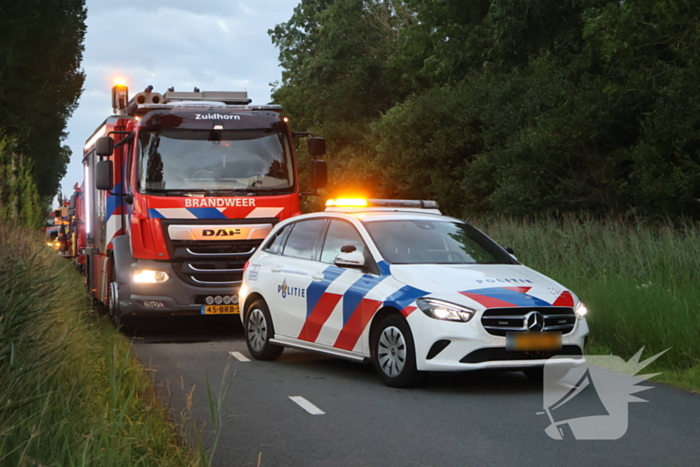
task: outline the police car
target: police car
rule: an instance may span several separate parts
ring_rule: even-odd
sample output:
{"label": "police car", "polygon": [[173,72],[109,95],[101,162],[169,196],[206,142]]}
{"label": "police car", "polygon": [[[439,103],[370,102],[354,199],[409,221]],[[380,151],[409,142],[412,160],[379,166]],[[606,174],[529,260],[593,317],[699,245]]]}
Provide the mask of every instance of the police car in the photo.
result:
{"label": "police car", "polygon": [[403,388],[418,383],[425,372],[494,368],[523,370],[530,376],[539,376],[546,359],[556,355],[562,364],[581,364],[585,340],[589,332],[585,317],[587,310],[574,293],[551,279],[519,263],[515,257],[469,223],[441,215],[435,201],[359,200],[329,200],[325,212],[302,215],[279,222],[247,264],[239,297],[248,348],[254,359],[275,360],[287,346],[359,361],[371,361],[386,385]]}

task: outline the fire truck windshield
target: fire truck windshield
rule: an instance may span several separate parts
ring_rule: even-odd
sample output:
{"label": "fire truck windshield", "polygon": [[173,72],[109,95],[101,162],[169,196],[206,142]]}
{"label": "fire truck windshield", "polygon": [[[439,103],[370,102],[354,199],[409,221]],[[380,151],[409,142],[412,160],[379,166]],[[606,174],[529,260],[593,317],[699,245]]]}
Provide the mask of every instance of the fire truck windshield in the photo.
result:
{"label": "fire truck windshield", "polygon": [[139,191],[146,193],[157,193],[201,191],[282,192],[291,192],[294,186],[293,169],[289,144],[286,133],[269,130],[199,130],[179,128],[160,131],[141,131],[139,138],[140,165],[139,178]]}

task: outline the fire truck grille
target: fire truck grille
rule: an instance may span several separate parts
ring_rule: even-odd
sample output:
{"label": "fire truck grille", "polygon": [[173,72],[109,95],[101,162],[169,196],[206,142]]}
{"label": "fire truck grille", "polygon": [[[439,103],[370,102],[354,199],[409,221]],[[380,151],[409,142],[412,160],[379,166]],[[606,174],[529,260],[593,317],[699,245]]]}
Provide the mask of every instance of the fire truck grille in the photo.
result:
{"label": "fire truck grille", "polygon": [[576,321],[576,317],[573,308],[555,307],[548,307],[532,308],[529,307],[525,308],[509,308],[489,309],[485,311],[481,318],[481,322],[485,330],[492,335],[505,336],[507,332],[523,332],[528,330],[526,321],[528,315],[532,312],[539,312],[544,318],[544,328],[540,331],[556,331],[565,334],[572,332]]}
{"label": "fire truck grille", "polygon": [[172,241],[173,259],[178,262],[175,266],[176,271],[182,280],[193,285],[204,287],[237,287],[241,284],[244,266],[260,244],[262,240],[248,240],[242,241],[207,243],[188,241]]}

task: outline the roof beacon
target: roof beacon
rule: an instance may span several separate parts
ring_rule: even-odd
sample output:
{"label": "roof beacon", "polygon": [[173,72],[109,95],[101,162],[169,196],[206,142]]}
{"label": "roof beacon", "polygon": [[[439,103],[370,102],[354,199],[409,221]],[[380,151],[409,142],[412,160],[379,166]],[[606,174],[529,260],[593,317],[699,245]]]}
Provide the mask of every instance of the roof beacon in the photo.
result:
{"label": "roof beacon", "polygon": [[397,211],[420,212],[434,214],[441,214],[437,201],[431,200],[402,200],[380,199],[349,199],[329,199],[326,203],[326,212],[357,212],[380,211]]}

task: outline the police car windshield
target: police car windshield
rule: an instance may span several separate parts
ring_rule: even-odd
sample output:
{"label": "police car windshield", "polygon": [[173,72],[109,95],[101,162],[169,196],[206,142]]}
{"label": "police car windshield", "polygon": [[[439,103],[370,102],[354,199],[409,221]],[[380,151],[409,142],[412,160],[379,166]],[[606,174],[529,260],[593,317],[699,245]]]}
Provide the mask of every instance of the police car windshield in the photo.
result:
{"label": "police car windshield", "polygon": [[392,264],[518,264],[515,260],[490,239],[473,227],[467,224],[447,221],[419,220],[387,220],[385,221],[370,221],[365,223],[366,228],[384,259]]}
{"label": "police car windshield", "polygon": [[160,131],[142,131],[139,138],[140,162],[140,191],[156,193],[221,190],[247,192],[291,192],[294,184],[290,149],[285,133],[268,130],[196,130],[180,128]]}

